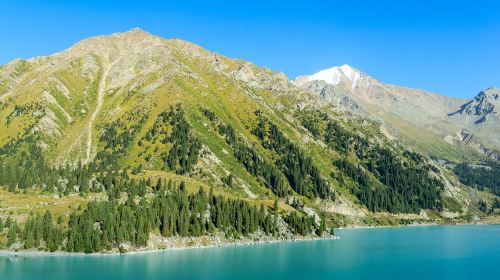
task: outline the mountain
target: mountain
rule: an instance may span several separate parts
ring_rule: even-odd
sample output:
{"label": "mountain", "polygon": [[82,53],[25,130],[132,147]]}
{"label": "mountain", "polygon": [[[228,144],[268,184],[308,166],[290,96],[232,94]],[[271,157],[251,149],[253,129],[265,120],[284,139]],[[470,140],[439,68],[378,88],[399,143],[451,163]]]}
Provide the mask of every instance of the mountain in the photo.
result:
{"label": "mountain", "polygon": [[370,110],[373,106],[375,110],[379,110],[378,115],[387,114],[391,114],[409,121],[425,124],[443,118],[443,112],[448,112],[457,106],[462,104],[465,100],[450,98],[431,93],[426,91],[410,89],[392,85],[385,84],[349,65],[344,65],[324,70],[310,76],[299,77],[294,80],[294,83],[301,87],[305,88],[310,87],[314,84],[324,82],[326,88],[331,90],[330,95],[325,91],[324,95],[327,99],[332,98],[337,92],[341,92],[350,96],[358,101],[360,106],[366,106],[366,110]]}
{"label": "mountain", "polygon": [[494,122],[498,120],[499,116],[499,112],[500,98],[499,99],[500,89],[492,87],[480,92],[474,99],[462,105],[460,109],[447,115],[452,116],[468,116],[474,124],[484,124],[488,122]]}
{"label": "mountain", "polygon": [[500,159],[500,153],[498,147],[500,147],[500,116],[499,111],[500,106],[499,89],[492,87],[480,92],[471,100],[462,105],[459,109],[448,114],[448,120],[460,128],[455,139],[475,147],[480,150],[485,154],[495,159]]}
{"label": "mountain", "polygon": [[318,72],[310,76],[306,76],[298,77],[295,81],[299,86],[309,81],[323,81],[331,85],[347,84],[351,86],[353,90],[357,86],[357,82],[361,77],[365,77],[366,75],[360,71],[348,65],[344,65],[339,67],[334,67],[324,70]]}
{"label": "mountain", "polygon": [[[5,208],[0,208],[0,219],[11,217],[26,229],[43,222],[56,233],[48,249],[90,252],[147,246],[152,242],[167,242],[169,237],[201,237],[209,235],[215,238],[262,240],[322,236],[329,226],[403,224],[414,222],[469,221],[475,216],[486,217],[477,204],[493,201],[486,191],[474,191],[460,182],[450,169],[392,135],[396,129],[409,124],[403,121],[384,124],[379,120],[399,119],[408,110],[427,125],[440,118],[436,110],[450,112],[464,102],[426,92],[385,85],[349,66],[331,69],[314,77],[327,77],[325,82],[303,77],[291,83],[285,75],[241,60],[228,58],[179,39],[162,39],[137,28],[126,32],[86,39],[61,52],[49,56],[15,61],[0,68],[0,185]],[[9,234],[0,235],[11,246],[33,247],[38,237],[18,233],[18,226],[9,221]],[[332,110],[331,99],[342,93],[340,104],[359,109],[360,115],[346,110]],[[322,89],[321,96],[301,89]],[[61,215],[58,224],[52,223],[52,216]],[[378,118],[366,118],[376,111]]]}
{"label": "mountain", "polygon": [[[383,83],[357,69],[347,65],[323,70],[309,76],[299,76],[292,82],[306,91],[318,94],[338,109],[347,111],[382,122],[389,134],[413,146],[423,152],[430,151],[430,155],[438,156],[451,159],[459,159],[465,154],[472,157],[476,157],[470,148],[498,160],[498,154],[500,134],[495,109],[498,93],[493,88],[481,93],[472,101],[464,99],[447,97],[427,91],[402,87]],[[463,141],[462,132],[474,137],[475,141]],[[489,118],[493,119],[486,125],[479,125]],[[466,143],[468,147],[461,146]]]}

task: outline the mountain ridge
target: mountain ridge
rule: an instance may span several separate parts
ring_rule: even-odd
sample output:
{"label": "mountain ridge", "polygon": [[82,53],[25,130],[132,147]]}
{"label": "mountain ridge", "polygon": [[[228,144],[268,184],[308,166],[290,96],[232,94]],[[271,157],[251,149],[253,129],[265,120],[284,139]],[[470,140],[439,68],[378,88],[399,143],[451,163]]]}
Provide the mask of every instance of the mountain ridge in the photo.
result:
{"label": "mountain ridge", "polygon": [[500,90],[495,87],[490,87],[478,93],[473,99],[466,103],[462,105],[460,109],[447,115],[451,116],[460,114],[475,115],[479,118],[473,122],[476,124],[482,123],[486,121],[486,118],[493,117],[498,114],[499,94]]}
{"label": "mountain ridge", "polygon": [[[139,30],[85,39],[65,50],[50,56],[14,62],[0,69],[0,163],[0,184],[11,193],[25,193],[34,201],[46,196],[63,201],[78,195],[84,211],[108,207],[113,213],[126,207],[140,218],[139,204],[152,209],[165,202],[170,192],[181,198],[187,196],[199,202],[206,200],[206,193],[214,192],[229,200],[222,202],[242,206],[238,213],[249,213],[247,203],[264,208],[260,216],[268,221],[259,225],[276,234],[277,226],[269,225],[272,218],[282,226],[282,233],[322,234],[326,226],[367,225],[385,225],[455,220],[470,222],[473,216],[486,216],[477,206],[479,201],[493,200],[486,191],[474,191],[459,182],[451,169],[436,159],[419,152],[391,135],[396,130],[378,121],[334,108],[323,96],[299,89],[283,74],[240,60],[232,59],[178,39],[167,40]],[[350,75],[351,79],[340,77],[338,85],[346,85],[345,96],[372,83],[379,87],[385,86],[364,76]],[[246,232],[235,219],[226,230],[213,216],[216,228],[231,236]],[[209,234],[210,222],[200,229],[200,216],[178,213],[191,218],[192,227],[188,232]],[[68,211],[54,204],[35,209],[55,211],[66,221],[70,219]],[[23,223],[31,207],[15,206],[16,217]],[[325,83],[307,82],[322,88],[326,96],[337,93]],[[369,114],[375,110],[360,103],[359,108]],[[138,244],[144,244],[148,235],[140,233]],[[98,214],[94,219],[80,226],[99,222]],[[80,210],[72,209],[82,219],[93,215],[81,216]],[[162,228],[163,221],[153,225],[157,230]],[[104,238],[103,231],[95,231],[99,238]],[[366,97],[373,97],[377,93],[367,91]],[[186,235],[186,227],[177,230]]]}
{"label": "mountain ridge", "polygon": [[[470,144],[457,138],[453,138],[456,133],[465,129],[472,133],[480,144],[481,148],[476,145],[469,145],[475,150],[498,160],[497,153],[483,152],[500,148],[500,144],[493,135],[498,135],[498,126],[494,125],[495,121],[489,122],[493,124],[486,130],[473,125],[465,125],[470,120],[454,118],[457,109],[480,98],[481,93],[472,100],[444,96],[424,90],[407,88],[389,84],[385,84],[363,72],[348,65],[344,65],[323,70],[309,76],[300,76],[291,81],[304,90],[318,94],[334,106],[386,123],[390,126],[399,126],[400,131],[402,126],[397,119],[402,119],[406,123],[410,123],[414,126],[425,128],[430,134],[445,140],[452,138],[461,143]],[[342,72],[342,68],[355,69],[357,76],[356,83],[352,82],[346,74]],[[490,104],[489,109],[493,111],[494,106]],[[475,124],[479,123],[476,119]]]}

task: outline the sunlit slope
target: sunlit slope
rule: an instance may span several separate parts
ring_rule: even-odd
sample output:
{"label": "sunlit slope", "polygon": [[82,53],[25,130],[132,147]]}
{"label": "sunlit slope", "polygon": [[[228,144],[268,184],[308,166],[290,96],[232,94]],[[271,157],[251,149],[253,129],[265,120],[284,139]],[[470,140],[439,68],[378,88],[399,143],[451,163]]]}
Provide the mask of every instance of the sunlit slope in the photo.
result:
{"label": "sunlit slope", "polygon": [[[335,112],[318,96],[304,92],[288,81],[285,75],[213,53],[191,43],[177,39],[167,40],[136,29],[126,32],[83,40],[66,50],[51,56],[16,61],[0,68],[0,154],[3,165],[13,164],[27,156],[38,155],[51,166],[95,165],[99,168],[127,170],[135,176],[186,180],[193,191],[200,186],[208,188],[212,186],[225,195],[269,203],[277,197],[284,208],[295,209],[297,201],[318,210],[345,215],[366,216],[371,212],[418,213],[421,208],[440,212],[447,207],[442,198],[449,183],[425,156],[416,156],[405,146],[387,137],[376,122]],[[385,178],[383,166],[389,160],[404,177],[401,189]],[[359,181],[342,162],[352,164],[369,181]],[[413,173],[426,186],[411,185],[407,182]],[[388,202],[387,197],[396,192],[401,201]],[[316,128],[308,124],[308,120],[320,125]],[[419,195],[430,195],[424,199],[418,199]],[[415,189],[405,192],[406,185]],[[370,201],[372,195],[381,201]],[[462,199],[458,195],[453,201]]]}

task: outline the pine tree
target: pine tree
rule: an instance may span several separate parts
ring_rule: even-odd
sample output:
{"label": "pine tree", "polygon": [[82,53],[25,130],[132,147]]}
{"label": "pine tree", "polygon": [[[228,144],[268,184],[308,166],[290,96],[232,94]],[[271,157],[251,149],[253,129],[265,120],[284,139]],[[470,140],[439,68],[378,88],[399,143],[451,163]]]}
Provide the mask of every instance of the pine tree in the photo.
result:
{"label": "pine tree", "polygon": [[317,235],[320,236],[324,235],[323,234],[326,230],[326,226],[325,219],[324,215],[321,215],[320,225],[317,231]]}
{"label": "pine tree", "polygon": [[274,203],[273,212],[273,235],[277,236],[279,232],[278,231],[278,215],[279,209],[278,202],[277,198]]}
{"label": "pine tree", "polygon": [[17,226],[16,222],[11,222],[10,225],[7,236],[7,241],[6,245],[8,248],[13,244],[16,242],[17,236]]}

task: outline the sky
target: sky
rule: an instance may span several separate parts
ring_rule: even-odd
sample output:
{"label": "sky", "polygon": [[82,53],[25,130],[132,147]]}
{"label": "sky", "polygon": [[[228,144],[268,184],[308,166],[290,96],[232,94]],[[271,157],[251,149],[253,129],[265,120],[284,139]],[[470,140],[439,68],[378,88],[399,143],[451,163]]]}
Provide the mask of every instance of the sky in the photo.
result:
{"label": "sky", "polygon": [[308,75],[333,66],[348,64],[384,82],[415,88],[427,89],[448,96],[470,98],[483,89],[492,86],[500,87],[500,1],[411,1],[361,1],[313,1],[259,1],[186,1],[113,1],[107,0],[67,1],[28,1],[0,0],[0,64],[5,64],[17,58],[26,58],[51,54],[65,49],[82,39],[93,36],[125,31],[137,27],[153,34],[167,38],[180,38],[198,44],[207,49],[234,58],[240,58],[271,69],[284,72],[290,79],[300,75]]}

